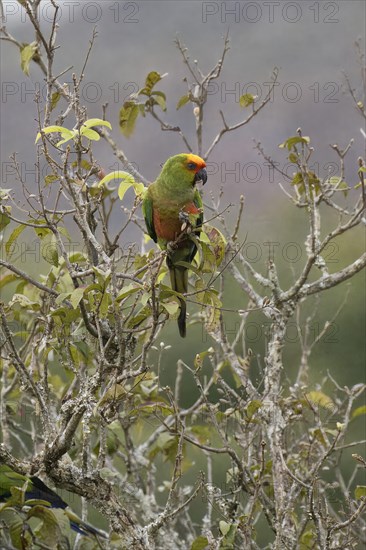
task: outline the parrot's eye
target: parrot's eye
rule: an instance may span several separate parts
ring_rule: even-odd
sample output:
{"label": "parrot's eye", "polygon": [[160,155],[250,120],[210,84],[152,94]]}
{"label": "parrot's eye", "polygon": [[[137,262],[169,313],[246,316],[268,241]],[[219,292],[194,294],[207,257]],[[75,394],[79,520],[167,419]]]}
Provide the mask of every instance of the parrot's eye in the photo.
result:
{"label": "parrot's eye", "polygon": [[198,167],[197,166],[195,163],[191,162],[190,163],[189,162],[187,166],[189,168],[187,169],[194,170]]}

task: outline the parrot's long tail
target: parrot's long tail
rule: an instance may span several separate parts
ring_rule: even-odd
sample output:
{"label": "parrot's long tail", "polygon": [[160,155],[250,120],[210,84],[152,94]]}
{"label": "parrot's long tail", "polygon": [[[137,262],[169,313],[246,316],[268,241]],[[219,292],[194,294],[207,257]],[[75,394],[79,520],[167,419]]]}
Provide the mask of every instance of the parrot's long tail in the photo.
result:
{"label": "parrot's long tail", "polygon": [[[167,259],[167,264],[169,269],[171,282],[171,286],[173,290],[182,294],[187,293],[188,283],[188,272],[187,268],[174,265],[168,256]],[[186,303],[184,299],[179,299],[180,305],[180,313],[178,319],[178,324],[179,332],[181,337],[186,337]]]}

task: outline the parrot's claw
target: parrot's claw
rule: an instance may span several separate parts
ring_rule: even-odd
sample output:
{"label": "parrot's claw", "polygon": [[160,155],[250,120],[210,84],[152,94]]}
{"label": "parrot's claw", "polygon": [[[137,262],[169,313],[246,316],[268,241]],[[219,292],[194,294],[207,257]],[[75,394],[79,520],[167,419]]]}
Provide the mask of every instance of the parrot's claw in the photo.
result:
{"label": "parrot's claw", "polygon": [[179,220],[184,223],[184,222],[188,224],[190,223],[189,216],[190,215],[186,212],[182,210],[179,213]]}
{"label": "parrot's claw", "polygon": [[181,231],[185,231],[189,232],[189,231],[191,224],[190,218],[188,213],[182,210],[179,213],[179,220],[182,222]]}

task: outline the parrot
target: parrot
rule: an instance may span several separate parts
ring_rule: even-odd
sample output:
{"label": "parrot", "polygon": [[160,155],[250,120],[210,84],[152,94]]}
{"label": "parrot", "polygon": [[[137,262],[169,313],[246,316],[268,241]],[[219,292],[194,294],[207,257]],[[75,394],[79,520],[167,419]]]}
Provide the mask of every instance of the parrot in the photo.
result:
{"label": "parrot", "polygon": [[[167,251],[166,263],[169,270],[172,290],[182,294],[187,293],[188,281],[188,266],[180,264],[192,263],[197,249],[196,245],[184,228],[188,224],[192,226],[197,235],[203,222],[203,205],[201,196],[195,184],[200,181],[205,185],[207,178],[206,163],[201,157],[192,153],[182,153],[171,157],[165,162],[160,173],[155,182],[149,185],[143,199],[142,208],[148,234],[159,246],[163,250]],[[186,337],[186,301],[179,297],[180,309],[178,320],[179,333],[181,337]]]}
{"label": "parrot", "polygon": [[41,504],[38,502],[32,502],[32,500],[39,501],[44,501],[41,503],[48,507],[63,509],[70,522],[70,527],[76,532],[86,536],[90,535],[99,536],[103,538],[107,538],[106,534],[86,523],[71,510],[68,505],[60,496],[41,481],[38,477],[34,476],[29,477],[16,472],[10,467],[0,462],[0,502],[5,502],[12,497],[11,488],[14,487],[23,488],[26,483],[25,494],[25,501],[24,505],[31,507],[32,505]]}

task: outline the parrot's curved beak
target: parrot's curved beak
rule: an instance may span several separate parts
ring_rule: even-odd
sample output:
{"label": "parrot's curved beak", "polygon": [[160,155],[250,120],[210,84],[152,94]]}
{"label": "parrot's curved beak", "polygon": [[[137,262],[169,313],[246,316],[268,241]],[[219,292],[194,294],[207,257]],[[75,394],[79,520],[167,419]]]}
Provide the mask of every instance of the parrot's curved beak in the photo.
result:
{"label": "parrot's curved beak", "polygon": [[202,181],[203,186],[206,183],[207,179],[207,172],[205,168],[201,168],[200,170],[196,172],[194,179],[194,184],[195,184],[200,181]]}

